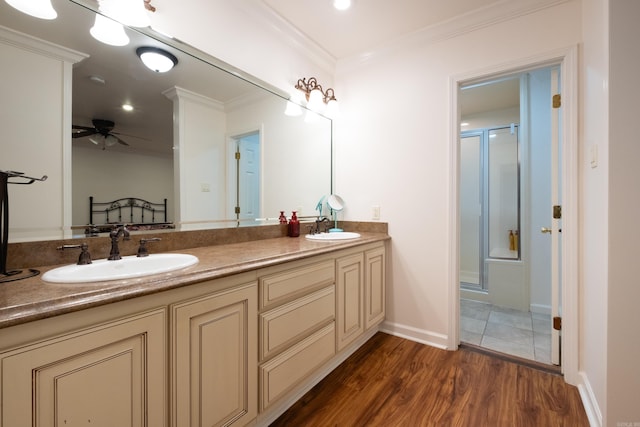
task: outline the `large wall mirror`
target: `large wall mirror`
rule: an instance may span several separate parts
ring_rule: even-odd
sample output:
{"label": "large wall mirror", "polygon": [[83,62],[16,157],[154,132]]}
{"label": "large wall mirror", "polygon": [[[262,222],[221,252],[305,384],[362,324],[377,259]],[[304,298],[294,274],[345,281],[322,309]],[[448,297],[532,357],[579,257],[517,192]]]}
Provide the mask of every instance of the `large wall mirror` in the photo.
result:
{"label": "large wall mirror", "polygon": [[[29,17],[0,1],[0,47],[5,70],[0,87],[4,98],[1,112],[3,135],[0,170],[17,170],[34,175],[48,174],[49,180],[22,188],[10,188],[10,241],[40,240],[84,235],[89,219],[89,197],[100,203],[130,197],[156,202],[167,199],[167,219],[179,230],[241,226],[274,222],[263,218],[277,218],[280,211],[298,210],[312,216],[317,200],[331,192],[332,121],[312,113],[296,117],[285,116],[286,99],[281,92],[184,44],[148,30],[124,28],[130,43],[124,46],[112,46],[99,42],[89,34],[96,18],[97,1],[52,0],[59,17],[50,21]],[[147,69],[136,54],[137,47],[163,48],[177,58],[177,66],[164,74]],[[124,111],[123,104],[132,105],[133,111]],[[93,223],[104,223],[107,219],[93,218]]]}

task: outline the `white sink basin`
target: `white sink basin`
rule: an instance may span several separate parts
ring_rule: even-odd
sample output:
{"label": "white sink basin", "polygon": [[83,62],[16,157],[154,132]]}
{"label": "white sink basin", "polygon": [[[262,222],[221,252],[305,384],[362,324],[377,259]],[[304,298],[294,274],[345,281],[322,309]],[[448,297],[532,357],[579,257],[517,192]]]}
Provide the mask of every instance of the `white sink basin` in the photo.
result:
{"label": "white sink basin", "polygon": [[330,233],[307,234],[305,237],[310,240],[319,241],[334,241],[355,239],[361,236],[359,233],[353,232],[332,232],[334,233],[328,232]]}
{"label": "white sink basin", "polygon": [[94,261],[87,265],[68,265],[51,270],[43,274],[42,280],[54,283],[90,283],[113,280],[118,280],[134,278],[173,271],[195,265],[198,261],[197,257],[187,254],[153,254],[146,257],[126,256],[120,260],[112,261],[104,259]]}

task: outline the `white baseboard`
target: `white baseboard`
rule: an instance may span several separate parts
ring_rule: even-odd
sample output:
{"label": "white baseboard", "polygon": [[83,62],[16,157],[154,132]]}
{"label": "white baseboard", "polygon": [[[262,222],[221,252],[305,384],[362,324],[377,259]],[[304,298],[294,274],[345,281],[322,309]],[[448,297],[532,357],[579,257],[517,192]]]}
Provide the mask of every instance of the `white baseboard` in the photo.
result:
{"label": "white baseboard", "polygon": [[383,332],[396,336],[404,338],[417,342],[446,350],[449,350],[448,343],[448,337],[447,335],[424,330],[405,325],[390,322],[385,320],[382,324],[380,330]]}
{"label": "white baseboard", "polygon": [[551,315],[551,306],[539,304],[530,304],[530,310],[532,313],[536,313],[548,315]]}
{"label": "white baseboard", "polygon": [[587,376],[582,370],[579,374],[580,382],[577,387],[580,394],[583,405],[591,427],[603,427],[602,415],[598,403]]}

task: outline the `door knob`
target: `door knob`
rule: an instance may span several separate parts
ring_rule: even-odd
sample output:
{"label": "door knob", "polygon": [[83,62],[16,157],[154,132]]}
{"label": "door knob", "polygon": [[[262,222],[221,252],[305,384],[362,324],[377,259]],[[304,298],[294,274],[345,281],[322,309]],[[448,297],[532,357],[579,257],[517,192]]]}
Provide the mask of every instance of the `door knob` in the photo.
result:
{"label": "door knob", "polygon": [[542,233],[547,233],[551,234],[552,233],[552,229],[546,227],[542,227],[541,230]]}

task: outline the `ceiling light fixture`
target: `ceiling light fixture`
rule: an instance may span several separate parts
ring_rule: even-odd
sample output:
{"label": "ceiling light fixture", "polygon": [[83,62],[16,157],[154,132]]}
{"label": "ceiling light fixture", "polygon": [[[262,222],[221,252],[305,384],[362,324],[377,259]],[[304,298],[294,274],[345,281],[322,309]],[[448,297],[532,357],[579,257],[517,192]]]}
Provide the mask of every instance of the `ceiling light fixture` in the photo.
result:
{"label": "ceiling light fixture", "polygon": [[346,10],[350,8],[351,6],[351,0],[333,0],[333,5],[335,9],[340,10]]}
{"label": "ceiling light fixture", "polygon": [[139,47],[136,51],[137,55],[148,68],[155,72],[163,73],[169,71],[178,63],[178,59],[172,54],[162,49],[154,47]]}
{"label": "ceiling light fixture", "polygon": [[51,20],[57,18],[57,13],[53,7],[50,0],[5,0],[7,4],[24,13],[37,18]]}
{"label": "ceiling light fixture", "polygon": [[96,13],[96,17],[94,25],[90,30],[90,34],[97,40],[103,43],[114,46],[126,46],[129,42],[129,38],[125,33],[123,25],[105,16]]}
{"label": "ceiling light fixture", "polygon": [[318,113],[322,113],[329,118],[335,118],[338,113],[338,104],[333,89],[331,88],[324,90],[315,77],[308,78],[310,79],[303,78],[298,80],[295,88],[301,92],[306,100],[308,108]]}

